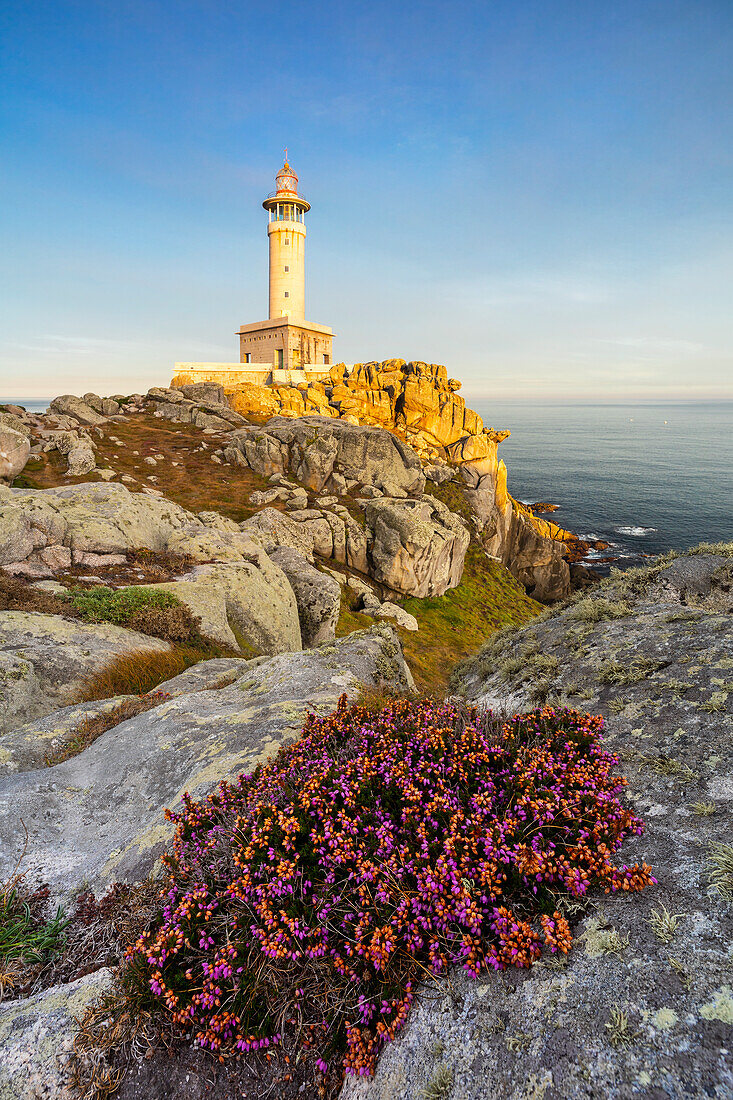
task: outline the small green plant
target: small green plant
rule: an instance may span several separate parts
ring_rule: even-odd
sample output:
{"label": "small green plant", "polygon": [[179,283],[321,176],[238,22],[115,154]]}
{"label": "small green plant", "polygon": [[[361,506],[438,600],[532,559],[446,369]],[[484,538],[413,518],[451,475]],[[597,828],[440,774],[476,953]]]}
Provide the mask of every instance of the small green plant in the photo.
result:
{"label": "small green plant", "polygon": [[701,618],[703,614],[702,610],[694,610],[687,608],[683,608],[668,615],[662,620],[666,623],[681,622],[690,622],[697,621]]}
{"label": "small green plant", "polygon": [[699,816],[711,816],[715,814],[717,809],[716,803],[712,801],[707,802],[701,801],[697,801],[690,804],[690,808],[691,812]]}
{"label": "small green plant", "polygon": [[683,781],[691,782],[699,778],[698,774],[685,763],[674,758],[663,754],[654,756],[642,753],[638,753],[639,766],[646,766],[660,776],[677,778]]}
{"label": "small green plant", "polygon": [[[8,990],[12,995],[17,986],[22,986],[30,971],[42,963],[60,947],[67,922],[59,906],[53,919],[48,917],[48,889],[44,886],[31,891],[25,883],[26,875],[18,870],[25,853],[25,847],[11,876],[4,884],[0,884],[0,1002]],[[28,835],[26,830],[26,847],[28,842]]]}
{"label": "small green plant", "polygon": [[547,678],[541,678],[534,683],[529,693],[531,701],[535,704],[540,704],[545,702],[548,698],[553,690],[553,685]]}
{"label": "small green plant", "polygon": [[727,901],[733,901],[733,846],[728,844],[715,843],[710,846],[707,864],[711,891],[716,893]]}
{"label": "small green plant", "polygon": [[629,1023],[628,1014],[617,1005],[611,1008],[608,1020],[604,1025],[608,1033],[609,1042],[616,1047],[624,1046],[630,1044],[637,1034],[630,1030]]}
{"label": "small green plant", "polygon": [[722,691],[715,691],[707,701],[700,704],[700,709],[709,713],[719,713],[724,711],[727,698],[727,693]]}
{"label": "small green plant", "polygon": [[183,642],[193,642],[197,639],[199,621],[193,617],[188,609],[171,593],[138,586],[115,589],[100,585],[90,589],[77,589],[72,593],[70,602],[81,618],[89,622],[107,622],[119,625],[170,641]]}
{"label": "small green plant", "polygon": [[453,1082],[453,1074],[450,1068],[443,1062],[436,1070],[431,1080],[423,1092],[423,1097],[427,1100],[447,1100],[452,1088]]}
{"label": "small green plant", "polygon": [[677,678],[672,678],[663,682],[659,685],[662,691],[668,691],[677,696],[681,696],[694,687],[692,682],[683,681]]}
{"label": "small green plant", "polygon": [[662,663],[646,657],[634,658],[626,667],[615,661],[606,661],[598,667],[597,678],[599,683],[610,684],[628,685],[640,682],[662,667]]}
{"label": "small green plant", "polygon": [[520,1032],[516,1034],[506,1037],[505,1042],[508,1050],[516,1053],[526,1048],[531,1043],[531,1036],[526,1033]]}
{"label": "small green plant", "polygon": [[659,909],[653,908],[650,913],[650,917],[646,922],[651,928],[655,936],[661,943],[668,944],[675,937],[678,922],[682,914],[673,914],[669,912],[663,904]]}
{"label": "small green plant", "polygon": [[627,601],[619,600],[609,600],[602,597],[589,597],[580,600],[572,608],[569,614],[570,618],[587,623],[596,623],[603,620],[609,620],[621,618],[630,615],[633,609]]}
{"label": "small green plant", "polygon": [[688,992],[692,986],[692,978],[679,959],[672,956],[668,956],[668,960],[671,968],[676,974],[680,982]]}
{"label": "small green plant", "polygon": [[39,921],[28,899],[24,897],[16,886],[0,894],[0,960],[21,959],[25,962],[40,962],[46,953],[58,947],[67,922],[60,907],[51,921]]}

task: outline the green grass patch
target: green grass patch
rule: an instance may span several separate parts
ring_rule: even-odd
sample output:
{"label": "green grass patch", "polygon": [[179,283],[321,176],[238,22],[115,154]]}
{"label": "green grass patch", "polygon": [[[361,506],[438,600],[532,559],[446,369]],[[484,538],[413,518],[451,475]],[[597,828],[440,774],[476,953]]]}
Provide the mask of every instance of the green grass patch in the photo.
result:
{"label": "green grass patch", "polygon": [[21,876],[16,876],[5,887],[0,886],[0,965],[13,961],[21,961],[25,964],[41,962],[47,954],[60,946],[62,935],[68,922],[64,917],[62,910],[58,908],[55,916],[50,921],[45,917],[46,895],[41,890],[32,895],[26,891]]}
{"label": "green grass patch", "polygon": [[419,689],[426,692],[445,691],[448,687],[450,673],[454,666],[468,656],[477,652],[496,631],[509,627],[517,628],[529,622],[544,609],[542,605],[528,597],[523,588],[507,569],[491,559],[477,546],[472,544],[468,550],[461,584],[440,597],[420,599],[408,598],[402,602],[404,609],[417,618],[419,625],[418,632],[400,631],[405,656]]}

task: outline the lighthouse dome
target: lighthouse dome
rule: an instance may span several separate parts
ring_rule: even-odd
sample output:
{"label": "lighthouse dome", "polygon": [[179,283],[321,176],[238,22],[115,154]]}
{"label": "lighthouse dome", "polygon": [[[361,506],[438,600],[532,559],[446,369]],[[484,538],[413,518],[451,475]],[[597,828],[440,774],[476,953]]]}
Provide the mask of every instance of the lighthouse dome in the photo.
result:
{"label": "lighthouse dome", "polygon": [[283,166],[277,174],[276,178],[277,190],[278,193],[285,192],[292,194],[297,194],[298,180],[298,176],[286,160]]}

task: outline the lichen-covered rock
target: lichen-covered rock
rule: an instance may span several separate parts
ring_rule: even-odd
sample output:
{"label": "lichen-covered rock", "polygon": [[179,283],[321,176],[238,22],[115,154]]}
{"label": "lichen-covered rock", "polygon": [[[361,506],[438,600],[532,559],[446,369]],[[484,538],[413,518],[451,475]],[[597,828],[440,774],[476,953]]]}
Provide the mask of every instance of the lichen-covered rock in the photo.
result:
{"label": "lichen-covered rock", "polygon": [[14,611],[1,611],[0,616],[0,731],[4,731],[74,702],[85,680],[114,658],[125,653],[144,651],[167,651],[170,647],[168,643],[121,627],[105,623],[92,625],[51,615]]}
{"label": "lichen-covered rock", "polygon": [[284,572],[261,548],[250,543],[254,551],[249,561],[230,563],[220,562],[196,566],[180,580],[153,586],[172,593],[201,619],[201,631],[237,651],[242,643],[259,655],[295,651],[302,649],[298,610],[295,594]]}
{"label": "lichen-covered rock", "polygon": [[392,620],[399,626],[410,631],[416,631],[420,628],[417,619],[403,608],[389,601],[385,601],[377,606],[370,610],[368,602],[364,604],[365,610],[374,617],[378,619],[387,619]]}
{"label": "lichen-covered rock", "polygon": [[116,399],[109,397],[101,397],[94,393],[90,392],[83,395],[83,401],[101,415],[107,417],[119,414],[120,410],[120,405]]}
{"label": "lichen-covered rock", "polygon": [[332,487],[334,473],[355,484],[376,486],[389,492],[394,488],[406,493],[423,491],[425,480],[417,453],[391,433],[376,428],[350,424],[320,416],[303,416],[297,419],[274,417],[264,426],[250,426],[233,433],[224,453],[229,461],[248,466],[264,476],[289,472],[308,488],[316,492]]}
{"label": "lichen-covered rock", "polygon": [[259,541],[268,553],[279,546],[289,547],[295,550],[308,560],[312,561],[314,552],[314,540],[310,525],[299,522],[287,515],[271,507],[265,507],[241,523],[241,530],[250,537]]}
{"label": "lichen-covered rock", "polygon": [[340,610],[340,584],[329,574],[318,570],[296,551],[287,547],[279,547],[270,554],[271,559],[283,570],[294,592],[297,604],[303,647],[309,648],[333,641]]}
{"label": "lichen-covered rock", "polygon": [[72,704],[18,726],[10,732],[0,735],[0,772],[15,772],[28,771],[45,766],[46,757],[69,741],[80,724],[90,718],[113,711],[122,703],[136,697],[127,695],[102,700]]}
{"label": "lichen-covered rock", "polygon": [[93,407],[84,400],[73,395],[63,395],[54,399],[49,406],[49,412],[70,418],[80,424],[93,426],[102,424],[106,422],[106,417],[97,412]]}
{"label": "lichen-covered rock", "polygon": [[67,473],[71,476],[82,476],[94,470],[96,466],[96,457],[89,437],[77,431],[63,431],[55,434],[54,442],[56,449],[67,458]]}
{"label": "lichen-covered rock", "polygon": [[69,983],[48,989],[22,1000],[10,1001],[0,1004],[0,1100],[75,1100],[76,1094],[69,1088],[64,1066],[72,1051],[77,1021],[91,1004],[113,987],[112,971],[106,967]]}
{"label": "lichen-covered rock", "polygon": [[355,633],[329,646],[229,665],[222,679],[232,681],[223,686],[188,691],[107,731],[75,757],[45,770],[0,776],[0,882],[10,874],[24,846],[23,823],[30,837],[23,866],[50,884],[55,895],[68,895],[82,882],[100,892],[112,881],[135,881],[148,874],[173,829],[164,819],[164,807],[179,808],[185,790],[198,798],[220,781],[250,770],[299,733],[307,710],[331,711],[342,693],[354,693],[362,683],[401,689],[412,683],[393,630],[382,625],[370,631]]}
{"label": "lichen-covered rock", "polygon": [[32,434],[30,425],[25,418],[25,414],[8,411],[8,405],[4,408],[0,408],[0,428],[9,428],[30,439]]}
{"label": "lichen-covered rock", "polygon": [[74,564],[105,564],[87,555],[118,555],[141,548],[185,554],[197,561],[257,562],[262,549],[235,524],[220,517],[215,523],[209,515],[204,520],[164,498],[129,492],[125,486],[118,483],[103,484],[95,482],[44,490],[16,490],[0,495],[0,565],[13,572],[49,576],[54,566],[62,567],[65,556],[69,553]]}
{"label": "lichen-covered rock", "polygon": [[546,700],[605,715],[608,745],[621,756],[619,770],[629,778],[628,795],[647,828],[643,836],[623,844],[625,862],[648,861],[659,884],[638,895],[592,896],[569,907],[576,940],[566,963],[550,956],[527,971],[492,972],[473,981],[460,972],[427,986],[413,1007],[403,1035],[385,1047],[373,1079],[347,1082],[341,1100],[420,1100],[441,1080],[452,1100],[525,1100],[528,1096],[554,1100],[625,1100],[634,1096],[684,1100],[733,1096],[733,1063],[730,1058],[733,993],[730,944],[733,927],[733,908],[711,880],[718,845],[733,844],[733,632],[730,613],[722,610],[718,597],[731,582],[733,558],[676,558],[666,575],[698,589],[696,608],[657,596],[666,568],[660,565],[615,579],[557,613],[495,640],[458,672],[455,685],[471,702],[516,711]]}
{"label": "lichen-covered rock", "polygon": [[206,404],[226,405],[227,403],[223,386],[215,383],[205,382],[197,383],[186,384],[176,387],[186,399]]}
{"label": "lichen-covered rock", "polygon": [[26,435],[5,424],[0,423],[0,484],[10,484],[24,469],[30,454],[30,441]]}
{"label": "lichen-covered rock", "polygon": [[369,573],[378,581],[401,593],[417,597],[438,596],[460,583],[470,536],[463,522],[441,502],[429,496],[420,499],[396,500],[387,498],[371,501],[365,506],[365,521],[371,535],[369,550]]}

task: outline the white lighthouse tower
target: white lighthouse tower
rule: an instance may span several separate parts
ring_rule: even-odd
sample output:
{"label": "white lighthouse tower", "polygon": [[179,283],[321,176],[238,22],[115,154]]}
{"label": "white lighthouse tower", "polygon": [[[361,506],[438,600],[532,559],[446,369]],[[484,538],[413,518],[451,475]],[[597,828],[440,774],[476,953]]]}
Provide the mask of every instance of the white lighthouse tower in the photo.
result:
{"label": "white lighthouse tower", "polygon": [[268,195],[262,205],[268,213],[269,271],[269,320],[243,326],[238,330],[240,339],[240,362],[258,367],[271,364],[274,380],[282,380],[277,372],[305,371],[310,375],[327,371],[332,363],[333,331],[329,328],[305,320],[305,247],[306,233],[305,216],[311,206],[298,192],[298,176],[288,162],[286,149],[285,162],[276,177],[276,190]]}
{"label": "white lighthouse tower", "polygon": [[277,189],[264,200],[263,206],[269,213],[268,233],[269,245],[269,319],[285,316],[300,320],[305,319],[305,242],[306,234],[305,215],[310,209],[310,204],[298,194],[298,177],[286,160],[276,177]]}
{"label": "white lighthouse tower", "polygon": [[311,206],[298,192],[298,176],[288,162],[286,149],[285,162],[276,177],[276,190],[270,193],[262,204],[268,213],[269,271],[269,307],[267,320],[243,325],[237,331],[240,343],[240,363],[176,362],[174,382],[178,384],[211,381],[226,385],[244,382],[259,384],[279,383],[297,384],[314,380],[329,373],[332,363],[333,332],[331,328],[305,320],[305,216]]}

